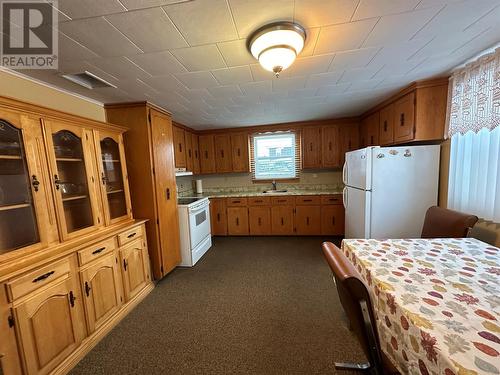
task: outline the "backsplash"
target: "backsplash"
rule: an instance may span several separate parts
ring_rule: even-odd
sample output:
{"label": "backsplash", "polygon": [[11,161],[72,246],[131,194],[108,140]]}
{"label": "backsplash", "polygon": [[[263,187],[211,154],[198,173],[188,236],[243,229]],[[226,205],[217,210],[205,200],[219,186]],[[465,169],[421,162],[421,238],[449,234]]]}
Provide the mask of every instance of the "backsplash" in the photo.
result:
{"label": "backsplash", "polygon": [[[251,178],[251,174],[225,174],[223,175],[182,176],[177,178],[177,190],[179,196],[189,196],[194,194],[194,180],[199,179],[203,180],[203,189],[205,193],[236,192],[258,192],[272,188],[270,183],[254,183]],[[302,172],[298,182],[288,183],[282,183],[278,182],[277,189],[318,191],[325,190],[339,190],[343,188],[342,179],[342,173],[339,171],[318,171],[316,172]]]}

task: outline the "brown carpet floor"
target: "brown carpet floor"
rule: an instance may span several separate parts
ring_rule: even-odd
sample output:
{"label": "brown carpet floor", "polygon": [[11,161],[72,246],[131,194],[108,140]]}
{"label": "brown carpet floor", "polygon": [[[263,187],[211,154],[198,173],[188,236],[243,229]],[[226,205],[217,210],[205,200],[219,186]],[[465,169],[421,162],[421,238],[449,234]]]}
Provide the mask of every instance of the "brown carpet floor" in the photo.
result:
{"label": "brown carpet floor", "polygon": [[178,268],[160,282],[151,294],[137,307],[77,365],[71,374],[247,374],[335,374],[334,361],[363,361],[363,355],[355,338],[349,330],[331,278],[329,269],[321,253],[321,238],[281,237],[251,238],[224,237],[214,239],[214,246],[194,268]]}

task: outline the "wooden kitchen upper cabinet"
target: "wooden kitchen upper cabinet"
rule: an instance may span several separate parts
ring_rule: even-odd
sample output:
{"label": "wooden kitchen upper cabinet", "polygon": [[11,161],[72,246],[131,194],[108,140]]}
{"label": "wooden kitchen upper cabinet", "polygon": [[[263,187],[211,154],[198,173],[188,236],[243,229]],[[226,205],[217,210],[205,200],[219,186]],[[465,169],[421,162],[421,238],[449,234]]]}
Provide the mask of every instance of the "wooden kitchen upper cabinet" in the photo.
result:
{"label": "wooden kitchen upper cabinet", "polygon": [[54,193],[60,233],[65,240],[93,231],[104,224],[104,218],[100,214],[101,210],[97,183],[101,180],[97,170],[93,134],[91,130],[61,121],[53,120],[46,120],[45,124],[47,137],[46,138]]}
{"label": "wooden kitchen upper cabinet", "polygon": [[193,158],[194,158],[192,138],[192,133],[188,131],[185,131],[185,138],[186,158],[186,167],[187,171],[189,171],[193,172],[194,165]]}
{"label": "wooden kitchen upper cabinet", "polygon": [[249,155],[249,144],[248,135],[245,133],[241,133],[237,134],[231,134],[232,163],[232,172],[250,172]]}
{"label": "wooden kitchen upper cabinet", "polygon": [[173,129],[170,115],[157,107],[145,102],[109,105],[105,107],[108,121],[130,128],[125,134],[124,139],[132,204],[134,216],[147,219],[146,228],[148,242],[154,277],[160,279],[177,266],[180,261],[180,244],[175,171]]}
{"label": "wooden kitchen upper cabinet", "polygon": [[49,178],[46,168],[47,163],[40,119],[35,117],[23,116],[16,112],[0,109],[0,190],[2,194],[0,201],[0,255],[22,247],[28,251],[41,249],[59,240],[58,231]]}
{"label": "wooden kitchen upper cabinet", "polygon": [[200,172],[200,162],[199,141],[199,136],[193,133],[191,136],[192,143],[193,161],[193,171],[192,169],[193,174],[199,174]]}
{"label": "wooden kitchen upper cabinet", "polygon": [[173,139],[175,154],[175,167],[182,168],[187,167],[186,144],[185,137],[185,133],[184,129],[174,126],[173,127]]}
{"label": "wooden kitchen upper cabinet", "polygon": [[47,374],[52,370],[65,358],[78,347],[85,335],[85,322],[81,294],[73,272],[69,272],[55,279],[45,287],[15,302],[13,308],[18,336],[23,352],[26,373],[30,375],[35,374]]}
{"label": "wooden kitchen upper cabinet", "polygon": [[322,167],[327,168],[339,167],[341,160],[341,144],[340,140],[339,127],[334,125],[332,126],[326,126],[322,127]]}
{"label": "wooden kitchen upper cabinet", "polygon": [[321,206],[317,205],[297,205],[295,211],[295,223],[296,233],[299,235],[316,235],[318,232],[318,228],[320,228],[321,220]]}
{"label": "wooden kitchen upper cabinet", "polygon": [[248,208],[249,223],[249,227],[250,235],[271,235],[271,208],[268,206],[253,206]]}
{"label": "wooden kitchen upper cabinet", "polygon": [[379,130],[380,114],[381,113],[377,112],[368,117],[367,119],[366,132],[366,136],[365,143],[366,141],[366,146],[374,146],[379,145]]}
{"label": "wooden kitchen upper cabinet", "polygon": [[394,112],[394,104],[390,104],[380,110],[380,128],[379,133],[380,133],[379,137],[380,145],[388,145],[394,143],[394,119],[395,121]]}
{"label": "wooden kitchen upper cabinet", "polygon": [[215,135],[214,138],[215,145],[216,163],[216,171],[219,173],[225,173],[233,171],[232,158],[231,139],[230,135]]}
{"label": "wooden kitchen upper cabinet", "polygon": [[394,124],[394,142],[408,141],[414,139],[415,115],[415,93],[412,92],[408,94],[397,100],[394,104],[395,123]]}
{"label": "wooden kitchen upper cabinet", "polygon": [[122,135],[120,133],[94,130],[94,135],[98,169],[100,178],[99,179],[100,191],[103,203],[104,215],[106,224],[110,225],[119,221],[132,219],[132,213],[124,148]]}
{"label": "wooden kitchen upper cabinet", "polygon": [[359,126],[356,122],[352,124],[349,124],[340,126],[339,130],[340,142],[340,150],[341,148],[340,157],[340,166],[344,165],[345,159],[345,153],[351,151],[355,150],[359,148]]}
{"label": "wooden kitchen upper cabinet", "polygon": [[147,259],[147,251],[146,244],[143,239],[138,239],[120,248],[120,263],[122,270],[124,296],[126,301],[128,301],[138,294],[150,280]]}
{"label": "wooden kitchen upper cabinet", "polygon": [[229,235],[249,235],[249,226],[248,207],[227,207],[228,234]]}
{"label": "wooden kitchen upper cabinet", "polygon": [[294,210],[293,206],[287,205],[279,205],[271,207],[271,231],[273,235],[292,235],[294,232]]}
{"label": "wooden kitchen upper cabinet", "polygon": [[214,139],[213,135],[200,135],[199,138],[200,165],[200,174],[209,174],[216,173],[216,163],[215,152]]}
{"label": "wooden kitchen upper cabinet", "polygon": [[227,223],[226,202],[226,198],[210,198],[210,204],[211,226],[211,234],[214,235],[224,236],[227,235]]}
{"label": "wooden kitchen upper cabinet", "polygon": [[303,168],[308,169],[317,168],[321,168],[322,164],[321,155],[322,151],[321,132],[321,127],[317,127],[313,126],[311,127],[305,126],[302,130],[302,160]]}
{"label": "wooden kitchen upper cabinet", "polygon": [[123,300],[122,295],[122,285],[120,271],[116,254],[113,252],[98,259],[80,272],[80,276],[83,298],[85,308],[88,331],[89,335],[97,329],[119,310]]}
{"label": "wooden kitchen upper cabinet", "polygon": [[321,235],[344,235],[344,230],[345,214],[343,205],[341,203],[339,204],[325,205],[321,207]]}

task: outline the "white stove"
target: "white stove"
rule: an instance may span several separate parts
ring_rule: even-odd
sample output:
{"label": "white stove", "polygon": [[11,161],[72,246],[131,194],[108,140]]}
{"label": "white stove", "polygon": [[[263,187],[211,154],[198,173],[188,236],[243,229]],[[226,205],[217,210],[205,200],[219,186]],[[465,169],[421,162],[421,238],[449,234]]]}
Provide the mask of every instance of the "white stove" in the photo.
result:
{"label": "white stove", "polygon": [[185,198],[178,198],[178,206],[182,260],[180,266],[192,267],[210,248],[212,244],[211,239],[210,214],[209,207],[210,201],[205,197],[187,197]]}

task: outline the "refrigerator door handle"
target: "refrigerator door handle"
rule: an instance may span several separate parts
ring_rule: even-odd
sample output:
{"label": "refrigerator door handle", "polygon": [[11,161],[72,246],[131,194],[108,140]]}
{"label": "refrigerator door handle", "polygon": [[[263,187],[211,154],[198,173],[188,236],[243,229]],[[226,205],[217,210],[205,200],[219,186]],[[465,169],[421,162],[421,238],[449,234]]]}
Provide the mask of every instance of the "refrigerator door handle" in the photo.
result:
{"label": "refrigerator door handle", "polygon": [[347,209],[348,202],[347,187],[344,187],[343,192],[343,203],[344,209]]}
{"label": "refrigerator door handle", "polygon": [[347,185],[347,159],[344,163],[342,173],[342,178],[344,185]]}

